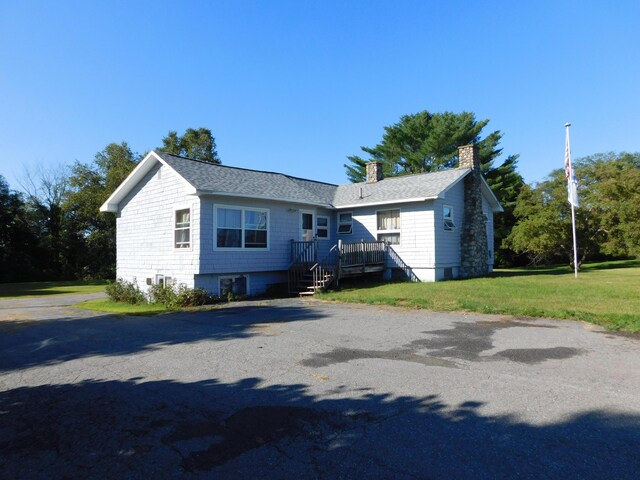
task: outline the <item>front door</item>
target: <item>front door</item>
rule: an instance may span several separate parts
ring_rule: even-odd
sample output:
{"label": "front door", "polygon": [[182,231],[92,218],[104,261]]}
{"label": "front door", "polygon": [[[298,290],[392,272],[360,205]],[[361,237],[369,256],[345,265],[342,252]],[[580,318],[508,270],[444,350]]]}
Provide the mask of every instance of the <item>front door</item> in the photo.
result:
{"label": "front door", "polygon": [[301,210],[301,241],[309,241],[313,240],[314,236],[314,215],[313,211]]}

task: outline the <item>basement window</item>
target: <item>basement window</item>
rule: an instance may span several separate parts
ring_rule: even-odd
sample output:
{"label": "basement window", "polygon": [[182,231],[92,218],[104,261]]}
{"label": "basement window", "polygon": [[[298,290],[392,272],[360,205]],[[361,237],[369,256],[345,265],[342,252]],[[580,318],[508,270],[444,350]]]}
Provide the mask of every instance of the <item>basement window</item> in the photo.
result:
{"label": "basement window", "polygon": [[248,295],[249,289],[249,279],[247,275],[240,275],[238,276],[223,276],[219,277],[219,287],[220,297],[227,297],[230,293],[236,296],[244,296]]}
{"label": "basement window", "polygon": [[451,231],[455,229],[454,219],[453,212],[453,207],[445,205],[443,207],[443,213],[444,231]]}
{"label": "basement window", "polygon": [[[161,274],[156,274],[155,277],[155,282],[153,282],[157,285],[165,286],[169,286],[173,285],[173,282],[172,277]],[[147,284],[151,284],[150,281],[152,279],[147,279]]]}

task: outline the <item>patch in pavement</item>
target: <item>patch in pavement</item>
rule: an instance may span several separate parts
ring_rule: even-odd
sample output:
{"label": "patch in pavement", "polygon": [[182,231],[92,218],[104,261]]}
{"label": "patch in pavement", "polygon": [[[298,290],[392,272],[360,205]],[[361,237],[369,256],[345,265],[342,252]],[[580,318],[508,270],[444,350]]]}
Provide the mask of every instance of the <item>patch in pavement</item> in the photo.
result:
{"label": "patch in pavement", "polygon": [[363,359],[376,359],[397,360],[418,363],[428,366],[434,366],[452,368],[457,368],[456,362],[426,355],[418,355],[411,349],[404,348],[400,349],[394,349],[385,351],[338,348],[326,353],[318,354],[309,359],[303,360],[300,363],[305,366],[317,368],[339,363],[344,363],[352,360]]}
{"label": "patch in pavement", "polygon": [[185,422],[177,426],[172,433],[163,438],[163,443],[171,445],[180,452],[183,458],[182,465],[185,470],[192,472],[209,470],[214,467],[222,465],[233,459],[238,457],[251,450],[270,445],[274,445],[283,440],[288,439],[292,440],[301,437],[316,441],[326,437],[326,433],[344,430],[352,423],[373,421],[371,417],[355,413],[351,415],[337,414],[301,407],[277,406],[256,406],[241,409],[222,421]]}
{"label": "patch in pavement", "polygon": [[[421,332],[429,335],[425,338],[415,340],[399,348],[387,350],[366,350],[339,348],[323,353],[315,354],[311,357],[300,362],[304,366],[317,368],[358,359],[382,359],[415,362],[428,366],[455,368],[459,366],[450,358],[476,362],[502,360],[506,359],[517,362],[532,364],[551,359],[566,359],[584,352],[580,349],[565,347],[543,348],[533,349],[529,348],[504,350],[488,356],[481,356],[482,352],[494,349],[492,337],[495,332],[502,329],[515,327],[538,328],[557,328],[548,325],[509,320],[490,322],[454,322],[454,328]],[[427,354],[419,354],[426,349]]]}
{"label": "patch in pavement", "polygon": [[579,349],[567,347],[556,347],[554,348],[542,348],[520,349],[509,349],[497,352],[494,356],[504,357],[516,362],[531,364],[539,363],[549,359],[568,359],[583,352]]}

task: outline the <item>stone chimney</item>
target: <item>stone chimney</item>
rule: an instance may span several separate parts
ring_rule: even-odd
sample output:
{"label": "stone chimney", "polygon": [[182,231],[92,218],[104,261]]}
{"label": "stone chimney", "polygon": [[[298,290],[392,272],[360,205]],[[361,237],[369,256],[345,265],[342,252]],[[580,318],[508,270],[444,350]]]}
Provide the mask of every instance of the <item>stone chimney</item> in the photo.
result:
{"label": "stone chimney", "polygon": [[383,165],[381,162],[371,161],[366,164],[366,183],[374,183],[383,180]]}
{"label": "stone chimney", "polygon": [[482,174],[480,168],[479,150],[477,145],[466,145],[459,148],[459,168],[471,168],[471,172],[464,177],[464,208],[463,223],[461,233],[461,262],[460,277],[469,278],[483,276],[489,273],[488,261],[489,257],[488,241],[484,214],[482,207]]}
{"label": "stone chimney", "polygon": [[479,151],[478,146],[474,144],[458,147],[459,155],[459,167],[462,168],[480,169]]}

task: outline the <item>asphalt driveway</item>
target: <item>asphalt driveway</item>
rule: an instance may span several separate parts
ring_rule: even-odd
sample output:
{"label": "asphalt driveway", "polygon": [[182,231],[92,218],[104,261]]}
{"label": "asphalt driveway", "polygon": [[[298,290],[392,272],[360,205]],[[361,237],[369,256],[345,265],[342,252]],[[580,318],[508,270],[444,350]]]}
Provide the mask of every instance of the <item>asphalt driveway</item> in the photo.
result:
{"label": "asphalt driveway", "polygon": [[99,314],[68,308],[79,296],[0,301],[0,478],[397,478],[401,479],[498,478],[638,478],[640,463],[640,337],[610,334],[588,324],[535,319],[431,312],[290,299],[230,304],[209,312],[130,317]]}

